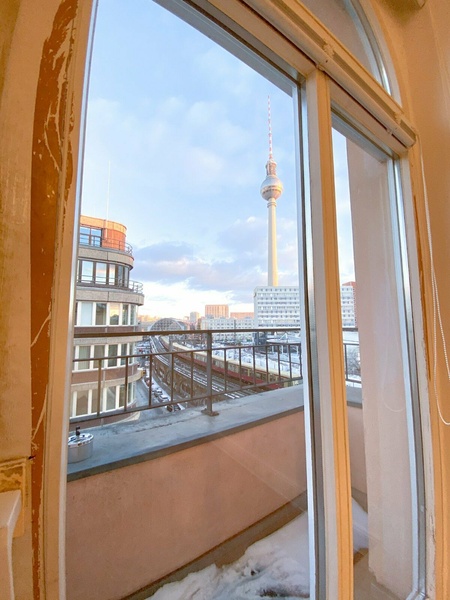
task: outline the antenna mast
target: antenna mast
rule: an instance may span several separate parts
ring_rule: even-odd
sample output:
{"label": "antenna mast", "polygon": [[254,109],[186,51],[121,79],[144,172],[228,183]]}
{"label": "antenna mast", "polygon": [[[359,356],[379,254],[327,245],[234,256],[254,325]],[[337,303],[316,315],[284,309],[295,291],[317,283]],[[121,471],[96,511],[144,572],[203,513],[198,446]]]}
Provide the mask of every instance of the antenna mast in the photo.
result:
{"label": "antenna mast", "polygon": [[268,119],[269,139],[269,160],[273,160],[272,136],[271,111],[270,94],[268,97]]}

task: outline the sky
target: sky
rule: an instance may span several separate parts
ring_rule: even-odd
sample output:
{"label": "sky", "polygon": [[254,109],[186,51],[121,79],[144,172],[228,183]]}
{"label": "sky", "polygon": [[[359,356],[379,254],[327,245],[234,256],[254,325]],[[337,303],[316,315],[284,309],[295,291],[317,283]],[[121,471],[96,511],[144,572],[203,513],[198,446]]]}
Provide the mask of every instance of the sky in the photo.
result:
{"label": "sky", "polygon": [[[205,304],[229,304],[234,311],[253,311],[253,289],[259,285],[267,285],[267,205],[260,195],[269,150],[268,131],[268,100],[270,96],[274,158],[285,190],[277,205],[277,237],[279,285],[298,285],[297,210],[294,104],[292,97],[207,37],[151,0],[134,0],[132,7],[122,0],[100,0],[97,13],[89,87],[82,186],[82,214],[120,222],[127,227],[127,240],[133,247],[135,265],[130,278],[144,283],[145,303],[139,313],[155,316],[181,318],[194,311],[204,314]],[[346,218],[346,178],[339,178],[342,224]],[[351,279],[352,263],[350,258],[344,268],[343,279]]]}

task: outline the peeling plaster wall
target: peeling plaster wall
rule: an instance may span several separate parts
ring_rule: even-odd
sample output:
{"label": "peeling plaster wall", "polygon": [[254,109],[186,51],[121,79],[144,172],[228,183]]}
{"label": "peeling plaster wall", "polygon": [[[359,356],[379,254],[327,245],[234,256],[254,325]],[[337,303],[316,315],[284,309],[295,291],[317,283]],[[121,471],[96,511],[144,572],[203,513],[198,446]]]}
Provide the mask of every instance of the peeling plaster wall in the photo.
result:
{"label": "peeling plaster wall", "polygon": [[21,519],[22,528],[12,547],[17,598],[64,598],[64,577],[60,581],[59,573],[65,572],[61,522],[64,515],[64,484],[66,411],[64,404],[68,358],[68,334],[70,330],[71,278],[75,208],[75,177],[86,44],[89,22],[90,2],[48,0],[44,3],[6,0],[0,7],[1,28],[0,33],[1,64],[0,85],[0,187],[1,219],[0,251],[2,371],[0,398],[0,490],[12,485],[7,476],[12,463],[24,466],[15,485],[23,491],[24,501]]}

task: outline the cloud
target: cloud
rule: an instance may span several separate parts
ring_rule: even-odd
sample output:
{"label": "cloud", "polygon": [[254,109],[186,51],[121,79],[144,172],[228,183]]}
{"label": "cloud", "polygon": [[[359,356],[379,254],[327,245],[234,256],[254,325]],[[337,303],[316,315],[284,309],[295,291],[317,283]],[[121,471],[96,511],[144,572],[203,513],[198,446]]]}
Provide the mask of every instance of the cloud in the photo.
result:
{"label": "cloud", "polygon": [[171,285],[183,282],[188,289],[197,290],[216,290],[224,292],[244,291],[248,294],[256,285],[260,285],[263,275],[259,269],[255,259],[242,260],[236,257],[228,259],[206,259],[201,257],[199,248],[185,243],[169,243],[156,244],[135,250],[134,255],[135,259],[133,273],[133,278],[146,282],[155,282],[165,285]]}

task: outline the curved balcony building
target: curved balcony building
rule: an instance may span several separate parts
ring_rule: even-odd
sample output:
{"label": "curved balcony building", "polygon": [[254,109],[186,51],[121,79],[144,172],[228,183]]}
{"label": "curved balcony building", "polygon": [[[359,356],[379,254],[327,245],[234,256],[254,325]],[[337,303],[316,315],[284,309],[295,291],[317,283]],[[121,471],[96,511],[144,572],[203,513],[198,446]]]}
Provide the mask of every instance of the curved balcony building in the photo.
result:
{"label": "curved balcony building", "polygon": [[134,333],[138,327],[137,313],[144,300],[142,283],[131,281],[130,276],[134,260],[131,247],[126,241],[126,226],[112,221],[81,216],[78,246],[75,322],[75,332],[85,337],[74,339],[74,370],[72,376],[70,418],[87,417],[100,411],[118,411],[126,402],[128,406],[135,404],[135,382],[141,375],[137,362],[132,358],[137,337],[126,337],[126,333]]}

